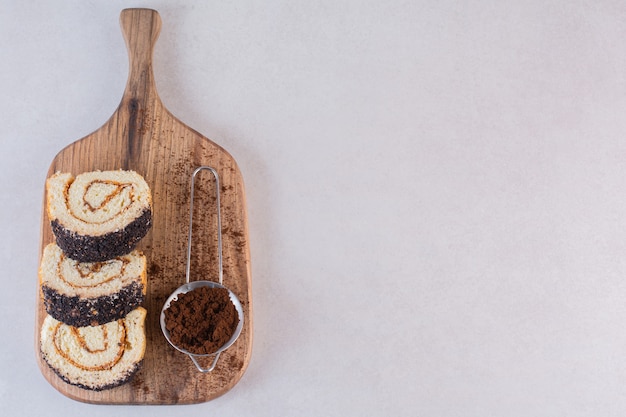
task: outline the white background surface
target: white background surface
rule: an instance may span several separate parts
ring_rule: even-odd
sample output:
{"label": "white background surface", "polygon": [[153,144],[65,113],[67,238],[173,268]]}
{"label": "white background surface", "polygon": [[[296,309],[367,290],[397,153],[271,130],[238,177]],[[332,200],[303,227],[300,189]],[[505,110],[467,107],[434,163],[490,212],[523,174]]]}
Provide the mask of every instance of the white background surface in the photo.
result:
{"label": "white background surface", "polygon": [[[2,415],[176,416],[191,415],[250,416],[624,416],[626,407],[626,7],[619,1],[213,1],[71,1],[37,2],[7,0],[0,7],[0,163],[1,273],[4,297],[0,307],[0,408]],[[240,165],[246,184],[253,272],[254,342],[251,364],[241,381],[223,397],[201,405],[156,407],[93,406],[68,399],[53,389],[38,372],[33,341],[41,206],[44,180],[50,162],[60,149],[101,126],[117,107],[127,79],[127,55],[118,22],[120,10],[134,5],[158,9],[164,23],[154,56],[157,86],[164,103],[181,120],[228,149]]]}

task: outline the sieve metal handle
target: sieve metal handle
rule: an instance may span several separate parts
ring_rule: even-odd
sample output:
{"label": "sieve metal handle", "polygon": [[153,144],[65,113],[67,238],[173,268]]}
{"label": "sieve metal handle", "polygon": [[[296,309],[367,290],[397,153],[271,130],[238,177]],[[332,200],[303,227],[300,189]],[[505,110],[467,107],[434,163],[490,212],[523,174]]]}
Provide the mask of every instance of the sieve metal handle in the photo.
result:
{"label": "sieve metal handle", "polygon": [[218,281],[221,286],[223,282],[222,245],[221,209],[220,208],[220,186],[218,173],[214,168],[207,166],[200,166],[194,170],[191,179],[190,206],[189,228],[187,254],[186,277],[186,283],[190,282],[191,251],[192,241],[193,217],[194,194],[195,180],[198,173],[203,170],[207,170],[211,172],[215,179],[217,215],[218,261],[219,272]]}
{"label": "sieve metal handle", "polygon": [[188,353],[188,355],[191,359],[195,365],[198,370],[203,373],[207,373],[213,371],[216,365],[221,352],[217,352],[219,353],[216,353],[211,365],[209,368],[203,368],[199,363],[195,357],[196,355],[195,355]]}

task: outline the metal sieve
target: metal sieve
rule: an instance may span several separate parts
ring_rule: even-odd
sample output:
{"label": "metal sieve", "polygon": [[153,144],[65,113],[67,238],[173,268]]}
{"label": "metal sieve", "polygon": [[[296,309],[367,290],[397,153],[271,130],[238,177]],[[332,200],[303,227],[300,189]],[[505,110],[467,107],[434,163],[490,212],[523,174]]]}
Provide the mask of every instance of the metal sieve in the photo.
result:
{"label": "metal sieve", "polygon": [[[242,331],[244,319],[242,306],[236,295],[229,289],[223,285],[222,239],[219,177],[217,172],[214,168],[207,166],[201,166],[195,169],[191,177],[190,209],[187,254],[186,277],[186,283],[175,290],[166,300],[160,314],[160,323],[162,331],[169,344],[177,350],[188,355],[198,370],[204,373],[211,372],[215,367],[221,353],[232,345],[237,339]],[[170,334],[165,325],[165,311],[169,308],[171,303],[176,300],[179,294],[188,292],[200,287],[221,288],[227,289],[231,301],[235,307],[238,314],[238,324],[231,338],[221,347],[215,352],[208,354],[198,354],[190,352],[176,345],[171,341]],[[190,282],[190,272],[193,218],[194,192],[196,176],[201,170],[209,170],[215,178],[216,194],[217,220],[218,260],[218,269],[219,271],[218,282],[203,280]],[[214,356],[212,363],[209,368],[203,368],[197,360],[198,357],[209,357]]]}

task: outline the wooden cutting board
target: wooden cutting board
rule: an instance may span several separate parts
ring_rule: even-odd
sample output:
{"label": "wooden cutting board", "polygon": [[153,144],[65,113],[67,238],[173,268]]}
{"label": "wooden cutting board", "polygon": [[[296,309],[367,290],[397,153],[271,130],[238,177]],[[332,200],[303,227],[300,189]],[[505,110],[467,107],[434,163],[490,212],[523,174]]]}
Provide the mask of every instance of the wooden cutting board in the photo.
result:
{"label": "wooden cutting board", "polygon": [[[252,310],[250,260],[245,199],[243,179],[235,161],[227,151],[181,122],[164,107],[158,96],[153,75],[152,52],[161,27],[159,13],[149,9],[126,9],[121,12],[120,22],[129,53],[130,71],[126,88],[120,104],[112,116],[101,128],[63,149],[52,162],[47,176],[59,171],[75,174],[95,170],[134,170],[143,175],[151,188],[153,197],[153,227],[137,248],[145,253],[148,263],[148,288],[144,306],[148,311],[146,322],[147,347],[142,368],[132,381],[125,385],[109,390],[94,392],[69,385],[60,379],[38,355],[40,371],[54,388],[70,398],[88,403],[111,404],[177,404],[205,402],[226,393],[240,380],[249,363],[252,340]],[[244,328],[235,344],[222,353],[215,369],[205,374],[199,372],[188,357],[170,346],[161,332],[159,315],[166,298],[185,281],[191,176],[195,168],[204,164],[215,168],[220,176],[223,249],[224,285],[232,290],[240,300],[244,310]],[[201,173],[197,178],[194,202],[194,221],[190,280],[217,280],[217,244],[216,207],[212,175]],[[37,300],[35,335],[35,352],[39,353],[40,331],[46,312],[40,295]],[[46,211],[45,196],[41,228],[41,250],[54,239]],[[212,362],[208,357],[206,367]]]}

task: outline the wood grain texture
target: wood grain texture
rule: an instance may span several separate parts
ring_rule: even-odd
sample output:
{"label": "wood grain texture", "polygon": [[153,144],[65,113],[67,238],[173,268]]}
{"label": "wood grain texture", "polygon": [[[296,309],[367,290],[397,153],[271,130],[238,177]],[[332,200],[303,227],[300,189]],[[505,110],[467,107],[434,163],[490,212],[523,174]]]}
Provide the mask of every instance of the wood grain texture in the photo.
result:
{"label": "wood grain texture", "polygon": [[[148,289],[144,307],[149,311],[146,322],[147,346],[142,369],[130,383],[107,391],[93,392],[65,384],[38,355],[39,366],[45,378],[59,391],[70,398],[84,402],[104,404],[175,404],[204,402],[224,394],[240,380],[250,360],[252,341],[252,309],[250,260],[244,187],[242,176],[234,159],[221,147],[182,123],[165,108],[158,97],[152,69],[152,52],[161,27],[161,21],[157,12],[149,9],[126,9],[121,12],[120,22],[129,53],[130,68],[128,82],[120,105],[111,117],[101,128],[63,149],[52,161],[47,176],[59,171],[75,174],[95,170],[133,169],[143,175],[151,188],[153,197],[153,227],[137,248],[146,254],[148,262]],[[195,168],[203,165],[213,166],[220,174],[222,216],[224,285],[231,289],[241,301],[244,313],[244,329],[235,344],[222,353],[215,369],[207,374],[200,373],[187,356],[177,351],[168,344],[159,327],[159,315],[165,299],[185,281],[186,255],[191,174]],[[216,210],[212,176],[208,173],[199,175],[196,186],[191,272],[191,280],[217,280],[217,243]],[[44,208],[41,227],[41,250],[54,239],[47,214]],[[36,351],[39,352],[39,332],[46,314],[42,299],[38,296],[35,332]]]}

